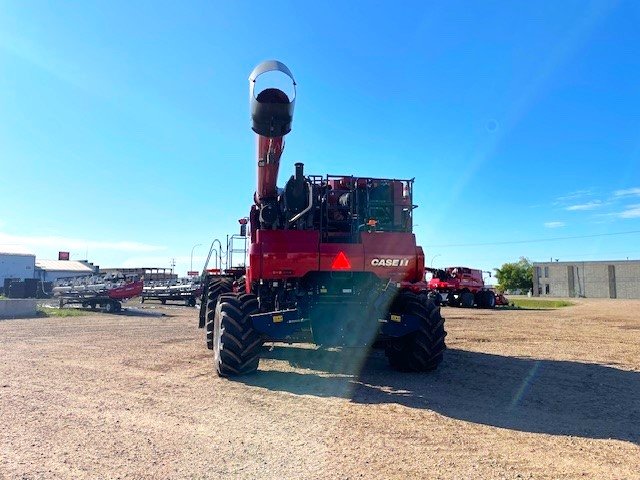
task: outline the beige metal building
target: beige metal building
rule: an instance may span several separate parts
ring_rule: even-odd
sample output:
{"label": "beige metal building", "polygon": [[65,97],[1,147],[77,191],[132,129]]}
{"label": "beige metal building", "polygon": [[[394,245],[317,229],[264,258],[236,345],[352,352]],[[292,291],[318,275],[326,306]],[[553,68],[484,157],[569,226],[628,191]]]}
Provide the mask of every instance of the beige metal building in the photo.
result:
{"label": "beige metal building", "polygon": [[99,268],[92,263],[85,260],[78,261],[68,260],[35,260],[35,276],[42,281],[55,281],[59,279],[89,276],[97,273]]}
{"label": "beige metal building", "polygon": [[640,299],[640,260],[614,260],[610,261],[562,262],[534,262],[533,296],[568,297]]}

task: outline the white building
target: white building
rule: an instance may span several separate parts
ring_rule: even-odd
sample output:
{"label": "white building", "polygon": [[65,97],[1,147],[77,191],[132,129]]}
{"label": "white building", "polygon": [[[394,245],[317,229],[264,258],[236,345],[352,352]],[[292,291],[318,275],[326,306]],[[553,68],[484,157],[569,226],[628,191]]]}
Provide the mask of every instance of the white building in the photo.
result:
{"label": "white building", "polygon": [[22,280],[26,278],[34,278],[35,272],[35,255],[18,253],[4,253],[0,252],[0,288],[4,283],[5,278],[12,278]]}
{"label": "white building", "polygon": [[35,265],[36,278],[42,281],[55,281],[62,278],[66,278],[86,276],[98,273],[99,267],[95,266],[91,263],[86,261],[56,260],[36,260]]}
{"label": "white building", "polygon": [[613,260],[609,261],[544,262],[534,262],[533,289],[534,296],[576,297],[603,298],[640,299],[640,260]]}

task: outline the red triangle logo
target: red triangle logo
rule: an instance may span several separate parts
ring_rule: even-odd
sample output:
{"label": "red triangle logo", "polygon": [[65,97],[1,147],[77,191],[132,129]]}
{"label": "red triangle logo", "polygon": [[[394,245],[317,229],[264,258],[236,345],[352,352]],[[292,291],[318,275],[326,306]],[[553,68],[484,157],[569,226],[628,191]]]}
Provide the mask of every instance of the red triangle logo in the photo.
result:
{"label": "red triangle logo", "polygon": [[349,260],[344,252],[340,251],[334,259],[331,266],[331,269],[336,270],[348,270],[352,268]]}

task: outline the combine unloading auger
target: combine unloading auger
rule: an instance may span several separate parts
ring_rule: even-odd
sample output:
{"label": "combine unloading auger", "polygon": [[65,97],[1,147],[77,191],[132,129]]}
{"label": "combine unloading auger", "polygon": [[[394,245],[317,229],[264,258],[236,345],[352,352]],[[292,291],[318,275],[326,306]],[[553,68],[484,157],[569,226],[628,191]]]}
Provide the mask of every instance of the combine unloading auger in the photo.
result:
{"label": "combine unloading auger", "polygon": [[[275,204],[277,197],[277,180],[280,160],[284,147],[284,136],[290,132],[292,123],[295,104],[295,83],[292,73],[285,65],[280,62],[274,60],[263,62],[254,69],[249,78],[250,86],[250,103],[252,123],[252,128],[257,136],[257,184],[255,200],[260,209],[260,221],[267,225],[272,225],[278,216]],[[292,85],[293,99],[279,88],[271,87],[256,91],[256,82],[261,75],[276,71],[286,75],[291,81]]]}

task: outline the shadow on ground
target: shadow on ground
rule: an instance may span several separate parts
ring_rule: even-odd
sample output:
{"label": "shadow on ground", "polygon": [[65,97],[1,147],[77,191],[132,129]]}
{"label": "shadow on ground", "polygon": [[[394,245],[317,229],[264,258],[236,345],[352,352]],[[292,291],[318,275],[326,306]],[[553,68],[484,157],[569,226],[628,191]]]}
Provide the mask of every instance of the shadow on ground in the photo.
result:
{"label": "shadow on ground", "polygon": [[550,311],[557,310],[560,308],[565,308],[563,307],[558,307],[554,308],[548,307],[520,307],[512,305],[508,305],[510,306],[500,306],[499,309],[500,311],[504,310],[515,311]]}
{"label": "shadow on ground", "polygon": [[263,357],[287,362],[293,367],[304,371],[261,370],[255,375],[239,378],[239,382],[276,391],[283,391],[301,395],[348,398],[361,404],[396,403],[412,408],[429,409],[452,418],[521,431],[593,438],[611,438],[640,443],[640,372],[633,372],[600,365],[566,361],[540,360],[502,356],[454,349],[447,351],[444,362],[437,371],[423,374],[398,373],[389,368],[383,352],[374,350],[371,354],[357,349],[342,351],[313,350],[291,346],[277,346],[265,350]]}
{"label": "shadow on ground", "polygon": [[139,307],[134,307],[129,306],[125,307],[124,306],[122,311],[118,313],[119,315],[141,317],[139,316],[162,317],[171,317],[172,315],[165,312],[159,311],[161,312],[141,308]]}

